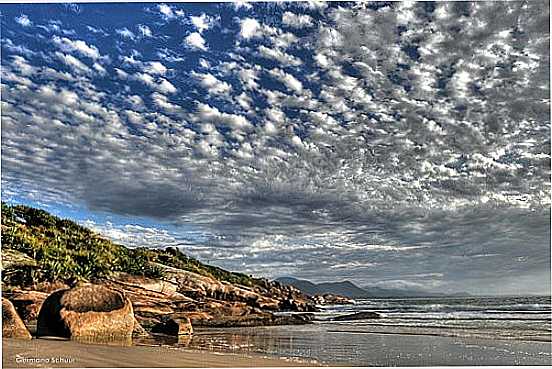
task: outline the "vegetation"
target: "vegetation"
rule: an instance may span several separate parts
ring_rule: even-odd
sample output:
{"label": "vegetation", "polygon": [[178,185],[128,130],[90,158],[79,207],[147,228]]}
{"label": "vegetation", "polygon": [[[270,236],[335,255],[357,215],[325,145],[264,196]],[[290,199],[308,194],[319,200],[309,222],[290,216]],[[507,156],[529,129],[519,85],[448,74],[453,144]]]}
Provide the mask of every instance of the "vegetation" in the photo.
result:
{"label": "vegetation", "polygon": [[[2,240],[3,268],[8,270],[3,272],[2,281],[8,285],[26,286],[46,281],[92,280],[98,278],[104,278],[119,272],[150,277],[162,277],[163,273],[162,269],[158,264],[166,265],[237,284],[248,286],[263,284],[262,280],[252,278],[243,274],[230,272],[217,267],[206,265],[193,258],[187,256],[174,247],[163,250],[140,248],[130,249],[112,242],[70,220],[58,218],[43,210],[21,205],[12,206],[2,203],[1,207],[2,217]],[[15,268],[13,262],[6,262],[5,257],[16,253],[26,258],[27,262],[18,262]],[[29,262],[32,258],[35,262]]]}

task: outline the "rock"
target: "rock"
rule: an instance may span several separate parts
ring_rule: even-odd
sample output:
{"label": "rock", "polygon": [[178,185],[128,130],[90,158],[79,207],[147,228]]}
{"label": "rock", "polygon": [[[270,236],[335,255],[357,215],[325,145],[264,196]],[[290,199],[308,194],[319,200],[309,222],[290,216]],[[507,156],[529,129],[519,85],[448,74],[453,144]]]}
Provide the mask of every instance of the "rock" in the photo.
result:
{"label": "rock", "polygon": [[43,302],[48,296],[49,294],[47,293],[36,291],[16,290],[16,291],[11,292],[9,297],[15,308],[24,322],[33,322],[37,320],[39,312]]}
{"label": "rock", "polygon": [[132,337],[145,337],[149,336],[149,334],[135,318],[132,334]]}
{"label": "rock", "polygon": [[264,283],[270,288],[266,288],[259,286],[250,287],[217,280],[210,277],[160,264],[154,264],[163,270],[166,280],[178,286],[177,292],[195,300],[213,299],[218,300],[236,302],[243,302],[250,306],[268,310],[279,310],[283,309],[293,311],[318,311],[314,304],[304,295],[297,289],[292,290],[286,287],[278,287],[278,285],[266,282]]}
{"label": "rock", "polygon": [[193,330],[192,325],[189,318],[185,316],[181,316],[177,317],[171,318],[165,320],[157,325],[153,327],[152,332],[165,334],[173,336],[189,335],[193,335]]}
{"label": "rock", "polygon": [[36,267],[37,265],[36,261],[31,257],[19,251],[13,249],[3,248],[1,255],[1,260],[0,269],[5,273],[12,269],[15,270],[19,268],[26,267]]}
{"label": "rock", "polygon": [[125,339],[131,337],[135,324],[132,305],[129,299],[120,292],[100,285],[84,284],[70,289],[60,290],[53,293],[44,301],[38,317],[37,326],[37,336],[52,336],[65,337],[73,339],[95,339],[102,340],[106,338]]}
{"label": "rock", "polygon": [[146,329],[150,329],[161,322],[162,318],[173,314],[177,311],[185,310],[190,306],[194,306],[196,301],[176,291],[177,286],[172,283],[162,280],[123,274],[119,274],[112,279],[101,281],[101,285],[123,292],[131,301],[133,308],[134,314],[140,325]]}
{"label": "rock", "polygon": [[275,325],[296,325],[311,324],[315,317],[313,313],[294,313],[292,314],[279,316],[275,316],[273,320]]}
{"label": "rock", "polygon": [[186,312],[186,316],[190,319],[192,326],[198,327],[199,326],[203,327],[207,326],[211,326],[209,322],[211,322],[214,320],[214,316],[211,314],[207,312],[201,311],[194,311],[190,312]]}
{"label": "rock", "polygon": [[315,303],[321,305],[340,305],[355,304],[355,301],[347,297],[339,295],[329,294],[324,294],[322,295],[316,295],[312,298]]}
{"label": "rock", "polygon": [[35,288],[33,289],[39,292],[43,292],[49,294],[58,290],[71,288],[68,284],[60,281],[56,281],[54,282],[43,282],[36,284]]}
{"label": "rock", "polygon": [[330,319],[332,321],[346,321],[357,320],[372,319],[376,319],[381,318],[381,315],[375,312],[359,312],[340,316]]}
{"label": "rock", "polygon": [[5,338],[13,338],[30,340],[32,337],[22,320],[17,313],[13,305],[10,301],[5,298],[2,298],[2,324],[3,332],[2,336]]}

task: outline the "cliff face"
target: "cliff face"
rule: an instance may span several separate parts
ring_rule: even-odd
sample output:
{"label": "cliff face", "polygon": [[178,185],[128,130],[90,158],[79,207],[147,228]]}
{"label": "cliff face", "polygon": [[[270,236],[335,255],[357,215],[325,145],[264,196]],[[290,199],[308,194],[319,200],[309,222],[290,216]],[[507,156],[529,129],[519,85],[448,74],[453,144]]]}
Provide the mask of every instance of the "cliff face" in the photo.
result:
{"label": "cliff face", "polygon": [[305,323],[305,316],[279,317],[272,313],[279,311],[307,312],[316,310],[314,302],[296,288],[207,265],[187,256],[177,249],[153,250],[143,248],[131,249],[118,245],[71,221],[57,218],[44,211],[23,206],[9,206],[2,203],[2,282],[5,295],[13,301],[21,316],[31,319],[37,315],[42,301],[32,299],[38,295],[44,301],[44,293],[70,286],[83,281],[105,286],[123,293],[132,303],[137,320],[145,327],[151,328],[170,318],[178,319],[185,315],[195,326],[231,326]]}

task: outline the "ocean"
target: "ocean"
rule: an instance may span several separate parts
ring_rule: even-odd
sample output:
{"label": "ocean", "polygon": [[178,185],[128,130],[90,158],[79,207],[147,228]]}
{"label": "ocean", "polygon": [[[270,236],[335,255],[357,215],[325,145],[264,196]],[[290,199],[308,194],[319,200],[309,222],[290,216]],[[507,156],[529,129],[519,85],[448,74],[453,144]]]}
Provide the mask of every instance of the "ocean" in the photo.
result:
{"label": "ocean", "polygon": [[335,331],[366,332],[390,332],[402,334],[408,334],[412,333],[432,335],[466,337],[512,339],[549,342],[551,335],[551,296],[530,296],[518,297],[474,297],[452,298],[421,298],[373,300],[359,300],[355,306],[330,306],[326,308],[326,312],[318,314],[319,318],[330,317],[362,311],[375,311],[382,315],[382,319],[331,323]]}
{"label": "ocean", "polygon": [[[527,296],[520,297],[407,298],[403,299],[374,299],[358,300],[356,305],[326,306],[324,311],[316,314],[316,323],[302,326],[288,326],[212,329],[198,329],[192,339],[171,345],[233,353],[238,355],[257,354],[316,362],[320,364],[338,366],[419,366],[454,365],[551,365],[551,300],[549,296]],[[360,311],[372,311],[381,314],[381,319],[373,319],[335,322],[327,319]]]}

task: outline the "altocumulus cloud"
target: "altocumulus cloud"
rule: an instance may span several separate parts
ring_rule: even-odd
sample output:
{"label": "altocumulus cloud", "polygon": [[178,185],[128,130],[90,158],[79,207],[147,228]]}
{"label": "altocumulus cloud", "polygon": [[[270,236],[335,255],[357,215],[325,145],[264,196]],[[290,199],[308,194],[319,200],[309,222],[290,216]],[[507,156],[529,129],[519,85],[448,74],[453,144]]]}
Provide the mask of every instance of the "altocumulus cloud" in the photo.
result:
{"label": "altocumulus cloud", "polygon": [[[445,291],[505,292],[550,292],[550,197],[549,4],[543,1],[526,2],[370,3],[139,4],[80,4],[78,13],[59,5],[2,5],[2,197],[38,204],[73,204],[91,213],[103,212],[127,218],[127,224],[89,224],[112,238],[135,245],[180,244],[192,254],[225,267],[271,277],[288,274],[320,281],[349,278],[362,285],[403,286]],[[132,225],[133,217],[148,217],[157,227]]]}

